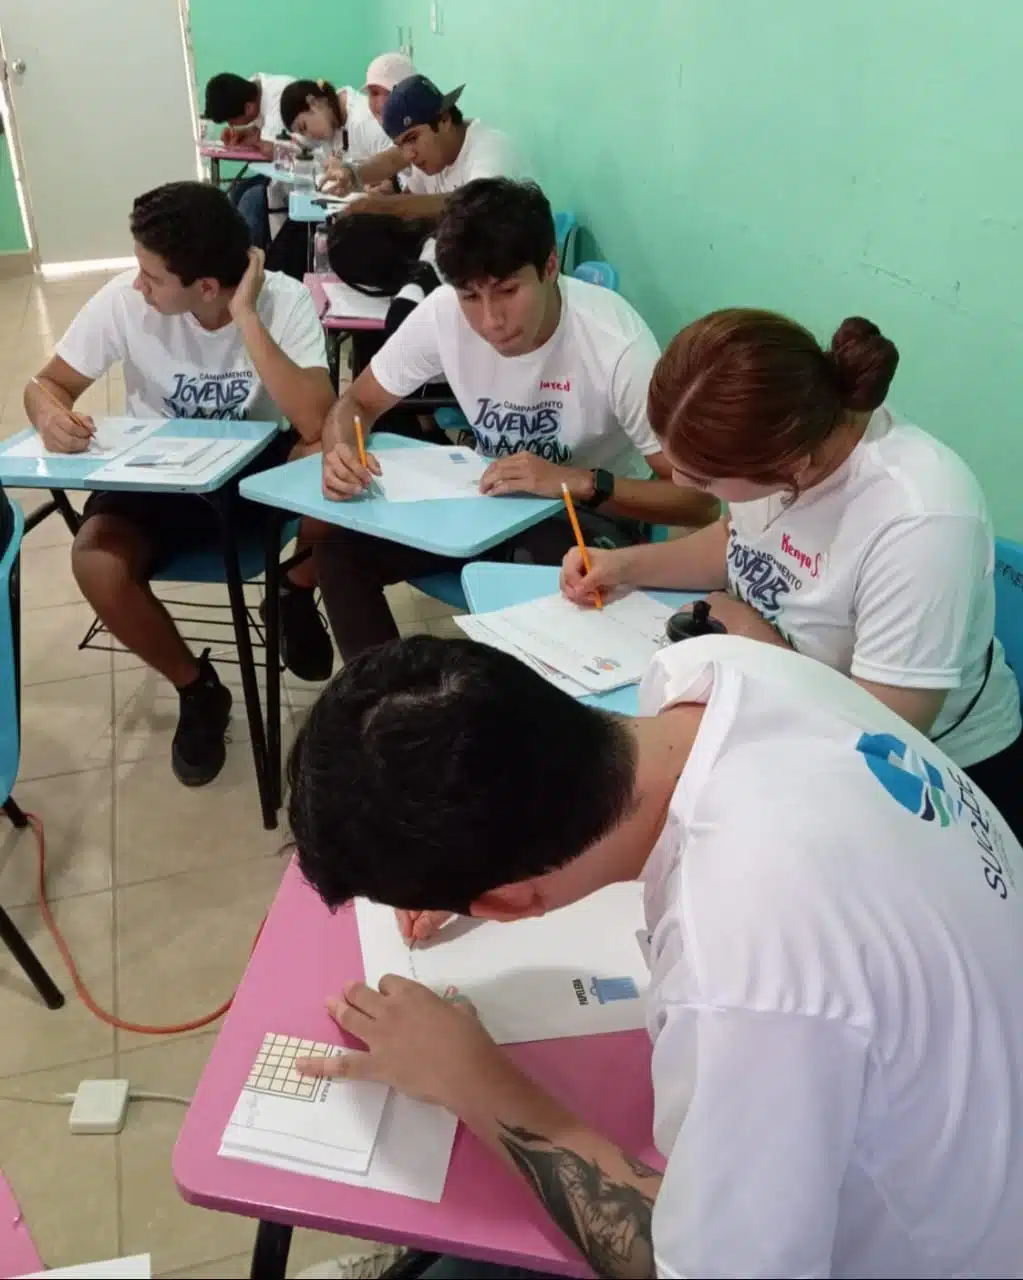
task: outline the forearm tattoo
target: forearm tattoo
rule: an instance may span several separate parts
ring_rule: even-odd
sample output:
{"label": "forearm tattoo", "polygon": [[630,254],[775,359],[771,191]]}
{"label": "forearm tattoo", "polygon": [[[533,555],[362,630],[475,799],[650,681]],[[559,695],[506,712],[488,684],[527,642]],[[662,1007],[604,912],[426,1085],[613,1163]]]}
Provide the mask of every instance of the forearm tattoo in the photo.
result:
{"label": "forearm tattoo", "polygon": [[[500,1140],[522,1175],[526,1178],[556,1223],[586,1256],[598,1277],[653,1277],[655,1273],[651,1221],[657,1183],[652,1183],[650,1195],[629,1182],[615,1181],[601,1169],[596,1160],[589,1161],[567,1148],[552,1145],[547,1139],[524,1128],[500,1123]],[[640,1178],[659,1179],[657,1171],[622,1152],[622,1159],[630,1170]]]}

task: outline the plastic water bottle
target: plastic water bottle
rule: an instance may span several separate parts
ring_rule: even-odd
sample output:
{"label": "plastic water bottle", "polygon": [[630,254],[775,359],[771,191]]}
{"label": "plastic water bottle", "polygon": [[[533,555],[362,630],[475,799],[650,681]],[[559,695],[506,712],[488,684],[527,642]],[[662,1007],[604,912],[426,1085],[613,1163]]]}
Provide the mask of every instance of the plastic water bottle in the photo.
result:
{"label": "plastic water bottle", "polygon": [[294,180],[294,186],[296,190],[307,189],[315,189],[315,162],[312,151],[307,147],[302,147],[298,152],[294,160],[293,168]]}
{"label": "plastic water bottle", "polygon": [[329,274],[331,270],[328,254],[328,239],[326,227],[321,225],[314,234],[313,271],[318,274]]}
{"label": "plastic water bottle", "polygon": [[294,169],[296,155],[298,148],[288,133],[284,130],[274,142],[274,151],[273,162],[276,169],[283,173],[291,173]]}

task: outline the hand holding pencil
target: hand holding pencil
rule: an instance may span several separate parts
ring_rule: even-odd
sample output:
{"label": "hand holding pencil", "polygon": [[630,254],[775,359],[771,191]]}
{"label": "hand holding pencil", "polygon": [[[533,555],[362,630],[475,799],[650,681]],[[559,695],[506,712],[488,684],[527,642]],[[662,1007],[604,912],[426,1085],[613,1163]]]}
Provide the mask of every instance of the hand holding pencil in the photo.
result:
{"label": "hand holding pencil", "polygon": [[87,449],[96,432],[95,424],[91,416],[79,414],[63,403],[45,381],[33,376],[30,382],[36,393],[36,406],[32,418],[46,448],[52,452],[73,454],[83,452]]}
{"label": "hand holding pencil", "polygon": [[[584,540],[572,496],[567,484],[563,483],[561,487],[566,510],[576,539],[578,554],[587,577],[592,577],[593,567],[589,551]],[[600,589],[594,586],[591,591],[592,597],[592,602],[599,611],[603,608],[603,598]]]}
{"label": "hand holding pencil", "polygon": [[341,439],[331,447],[324,446],[322,470],[322,486],[324,495],[328,500],[348,501],[359,497],[374,488],[374,478],[381,474],[380,464],[372,454],[367,452],[364,428],[359,416],[355,414],[353,422],[355,439],[354,446]]}

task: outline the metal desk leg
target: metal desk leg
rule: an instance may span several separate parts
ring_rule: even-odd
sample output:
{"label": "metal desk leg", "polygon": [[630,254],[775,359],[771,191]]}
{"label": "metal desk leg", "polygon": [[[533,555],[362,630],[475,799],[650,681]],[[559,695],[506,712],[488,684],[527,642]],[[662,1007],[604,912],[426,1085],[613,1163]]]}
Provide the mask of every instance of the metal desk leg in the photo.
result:
{"label": "metal desk leg", "polygon": [[250,1280],[285,1280],[286,1270],[293,1228],[289,1226],[260,1220],[257,1232],[250,1268]]}
{"label": "metal desk leg", "polygon": [[264,612],[266,675],[266,733],[267,737],[266,760],[267,786],[275,812],[280,810],[282,799],[281,722],[280,693],[281,674],[280,663],[280,621],[279,617],[281,536],[284,519],[281,513],[268,509],[265,569],[265,607]]}
{"label": "metal desk leg", "polygon": [[214,155],[209,157],[211,181],[212,185],[218,188],[220,187],[220,160],[218,156]]}
{"label": "metal desk leg", "polygon": [[[0,906],[0,941],[6,945],[25,973],[48,1008],[55,1010],[64,1006],[65,999],[45,968],[7,913]],[[28,819],[11,796],[3,804],[3,811],[16,829],[23,830],[29,826]]]}
{"label": "metal desk leg", "polygon": [[265,731],[240,568],[236,538],[232,526],[232,494],[221,491],[209,496],[220,518],[224,564],[251,740],[251,745],[264,826],[268,831],[277,827],[276,809],[273,803],[273,790],[268,778]]}

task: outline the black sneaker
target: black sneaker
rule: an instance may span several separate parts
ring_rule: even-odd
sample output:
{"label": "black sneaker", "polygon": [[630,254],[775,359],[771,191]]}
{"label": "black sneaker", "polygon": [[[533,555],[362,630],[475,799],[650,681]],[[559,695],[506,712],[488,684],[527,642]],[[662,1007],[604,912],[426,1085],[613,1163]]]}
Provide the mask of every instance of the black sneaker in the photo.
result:
{"label": "black sneaker", "polygon": [[199,676],[191,685],[179,691],[180,705],[179,719],[172,745],[172,768],[177,778],[186,786],[202,786],[213,780],[220,772],[226,760],[225,734],[230,715],[233,695],[221,682],[209,659],[210,649],[205,649],[199,659]]}
{"label": "black sneaker", "polygon": [[[334,652],[327,626],[316,605],[314,588],[298,587],[286,580],[280,587],[279,604],[281,659],[285,667],[302,680],[321,683],[331,677],[334,661]],[[260,604],[260,616],[265,621],[265,601]]]}

